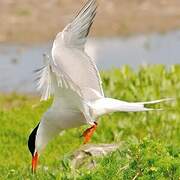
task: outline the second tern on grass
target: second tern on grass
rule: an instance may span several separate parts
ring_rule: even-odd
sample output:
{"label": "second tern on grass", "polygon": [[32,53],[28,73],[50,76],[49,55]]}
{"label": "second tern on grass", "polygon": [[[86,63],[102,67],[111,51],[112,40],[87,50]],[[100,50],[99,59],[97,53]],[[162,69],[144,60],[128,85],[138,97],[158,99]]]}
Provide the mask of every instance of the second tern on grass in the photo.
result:
{"label": "second tern on grass", "polygon": [[85,124],[89,124],[91,126],[83,133],[84,139],[84,143],[87,143],[90,139],[97,126],[97,118],[102,115],[113,112],[120,111],[126,112],[149,111],[154,109],[144,107],[147,104],[153,104],[171,100],[172,99],[165,99],[146,102],[127,102],[105,97],[103,92],[101,79],[97,68],[94,61],[92,60],[84,50],[84,48],[90,28],[93,22],[96,12],[97,7],[96,0],[89,0],[80,11],[71,23],[66,26],[63,31],[58,33],[54,41],[52,49],[52,59],[46,56],[44,66],[35,72],[38,74],[38,88],[42,93],[41,100],[47,100],[52,94],[54,97],[53,102],[50,108],[43,115],[39,123],[29,136],[28,145],[30,151],[32,155],[32,172],[36,170],[39,153],[44,149],[48,142],[62,131],[62,130],[70,128],[78,127]]}

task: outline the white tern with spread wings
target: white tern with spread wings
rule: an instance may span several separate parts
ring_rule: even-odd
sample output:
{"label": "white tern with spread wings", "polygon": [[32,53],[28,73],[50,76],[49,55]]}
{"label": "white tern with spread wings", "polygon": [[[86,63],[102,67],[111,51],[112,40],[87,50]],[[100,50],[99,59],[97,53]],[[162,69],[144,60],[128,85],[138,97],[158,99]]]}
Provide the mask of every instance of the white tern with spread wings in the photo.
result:
{"label": "white tern with spread wings", "polygon": [[101,79],[97,68],[94,61],[91,59],[85,51],[85,45],[89,31],[95,16],[97,7],[96,0],[89,0],[76,16],[73,21],[66,26],[63,31],[58,33],[54,41],[52,49],[52,58],[45,56],[45,62],[43,67],[36,71],[38,75],[38,88],[42,93],[41,100],[47,100],[52,94],[54,97],[53,102],[50,108],[44,114],[40,122],[32,132],[29,137],[28,144],[29,149],[32,155],[32,170],[35,171],[37,165],[38,155],[52,138],[59,134],[60,131],[69,128],[78,127],[84,124],[89,124],[91,127],[86,130],[83,134],[85,139],[84,143],[88,142],[97,126],[97,118],[102,115],[117,111],[129,112],[146,111],[154,110],[149,108],[144,107],[144,105],[149,104],[159,103],[159,102],[171,100],[170,98],[146,102],[127,102],[105,97],[103,92]]}

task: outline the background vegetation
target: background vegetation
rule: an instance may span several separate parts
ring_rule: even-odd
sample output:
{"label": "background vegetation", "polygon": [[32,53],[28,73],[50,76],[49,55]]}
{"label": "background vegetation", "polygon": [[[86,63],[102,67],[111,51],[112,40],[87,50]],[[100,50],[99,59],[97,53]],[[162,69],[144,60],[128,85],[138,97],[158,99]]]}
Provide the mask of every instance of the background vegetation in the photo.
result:
{"label": "background vegetation", "polygon": [[59,136],[52,141],[40,157],[40,162],[36,175],[31,175],[31,156],[27,148],[27,143],[28,135],[38,122],[42,114],[50,105],[51,101],[40,103],[38,97],[25,96],[16,94],[0,95],[0,179],[94,179],[152,179],[180,179],[180,65],[175,65],[167,69],[162,65],[140,67],[137,72],[126,66],[106,72],[102,72],[103,83],[106,96],[110,96],[116,98],[129,101],[143,101],[169,97],[175,97],[177,101],[170,103],[164,103],[155,107],[163,107],[165,111],[159,112],[123,113],[114,113],[99,119],[99,126],[90,143],[116,143],[121,146],[118,150],[102,158],[97,158],[97,167],[91,171],[85,167],[76,170],[72,168],[70,161],[70,155],[82,145],[83,140],[80,136],[87,126],[82,127],[61,132]]}

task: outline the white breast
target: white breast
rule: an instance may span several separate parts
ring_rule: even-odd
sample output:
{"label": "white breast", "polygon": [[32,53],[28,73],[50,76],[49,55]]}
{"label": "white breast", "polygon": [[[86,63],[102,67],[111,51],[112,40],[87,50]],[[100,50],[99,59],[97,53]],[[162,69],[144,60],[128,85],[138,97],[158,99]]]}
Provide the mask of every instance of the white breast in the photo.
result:
{"label": "white breast", "polygon": [[42,120],[41,121],[37,132],[36,143],[36,149],[40,152],[52,138],[58,135],[62,130],[70,128],[78,127],[86,123],[85,119],[82,113],[81,112],[65,111],[61,111],[63,110],[56,111],[56,109],[52,109],[50,108],[44,115]]}

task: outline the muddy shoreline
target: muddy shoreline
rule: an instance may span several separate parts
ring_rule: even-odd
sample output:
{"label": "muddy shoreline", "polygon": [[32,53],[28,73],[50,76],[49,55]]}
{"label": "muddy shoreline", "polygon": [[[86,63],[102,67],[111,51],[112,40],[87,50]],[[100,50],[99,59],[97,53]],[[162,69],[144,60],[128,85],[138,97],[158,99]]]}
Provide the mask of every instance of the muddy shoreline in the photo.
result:
{"label": "muddy shoreline", "polygon": [[[61,30],[68,22],[70,22],[85,1],[83,0],[50,0],[52,1],[44,0],[38,0],[40,1],[32,0],[27,1],[21,0],[0,0],[0,42],[33,43],[46,42],[53,39],[57,32]],[[99,0],[98,2],[99,6],[97,15],[91,32],[91,36],[104,36],[108,37],[117,36],[127,36],[136,34],[156,32],[166,32],[171,30],[180,29],[180,0],[159,0],[157,3],[157,0],[115,0],[111,1]]]}

